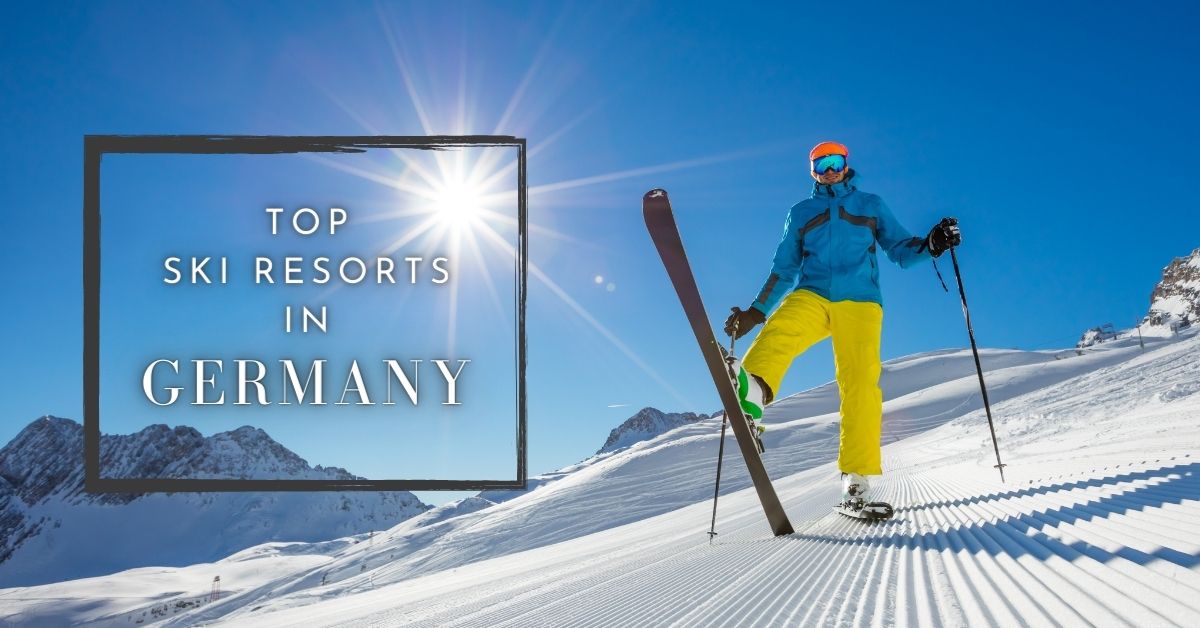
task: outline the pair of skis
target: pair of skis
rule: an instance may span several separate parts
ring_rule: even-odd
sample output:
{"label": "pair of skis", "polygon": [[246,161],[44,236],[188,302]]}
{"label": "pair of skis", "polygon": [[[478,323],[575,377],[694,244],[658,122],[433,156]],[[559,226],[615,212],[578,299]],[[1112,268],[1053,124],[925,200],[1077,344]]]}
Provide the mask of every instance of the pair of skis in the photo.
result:
{"label": "pair of skis", "polygon": [[[791,534],[794,530],[774,489],[762,459],[762,445],[753,422],[742,412],[732,373],[724,351],[713,332],[683,246],[667,193],[662,189],[652,189],[643,196],[643,213],[648,230],[682,305],[718,392],[723,406],[771,529],[776,536]],[[893,510],[887,504],[845,502],[833,508],[839,513],[859,519],[883,519],[891,516]]]}

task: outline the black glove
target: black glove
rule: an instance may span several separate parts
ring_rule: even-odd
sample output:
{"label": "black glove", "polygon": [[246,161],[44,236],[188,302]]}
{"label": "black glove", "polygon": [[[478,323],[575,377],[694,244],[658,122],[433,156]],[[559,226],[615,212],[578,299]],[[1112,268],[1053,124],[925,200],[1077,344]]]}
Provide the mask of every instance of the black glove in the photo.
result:
{"label": "black glove", "polygon": [[926,245],[933,257],[938,257],[950,248],[961,244],[961,234],[955,218],[947,216],[930,230],[926,240]]}
{"label": "black glove", "polygon": [[[725,323],[724,330],[726,334],[734,337],[735,339],[740,338],[750,332],[756,326],[765,322],[766,316],[759,310],[753,307],[743,310],[737,307],[731,308],[732,313],[727,319]],[[736,325],[736,336],[734,336],[735,332]]]}

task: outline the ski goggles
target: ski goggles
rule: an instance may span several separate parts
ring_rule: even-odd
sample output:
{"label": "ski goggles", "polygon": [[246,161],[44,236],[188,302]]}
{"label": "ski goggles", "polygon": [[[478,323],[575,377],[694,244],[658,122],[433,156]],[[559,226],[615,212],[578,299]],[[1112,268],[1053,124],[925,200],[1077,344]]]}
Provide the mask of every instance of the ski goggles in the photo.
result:
{"label": "ski goggles", "polygon": [[836,173],[840,173],[846,168],[847,164],[846,157],[842,155],[834,154],[817,158],[812,161],[812,171],[817,174],[822,174],[831,169]]}

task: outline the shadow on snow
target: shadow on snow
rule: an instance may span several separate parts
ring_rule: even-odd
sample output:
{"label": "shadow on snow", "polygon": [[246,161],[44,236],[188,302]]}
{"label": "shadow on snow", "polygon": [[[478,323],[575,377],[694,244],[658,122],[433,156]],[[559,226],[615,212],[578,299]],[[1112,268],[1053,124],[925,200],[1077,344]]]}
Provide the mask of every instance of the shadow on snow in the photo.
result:
{"label": "shadow on snow", "polygon": [[895,509],[898,518],[867,528],[883,532],[903,524],[902,515],[916,511],[983,503],[1073,490],[1117,485],[1135,481],[1158,480],[1162,481],[1085,502],[999,517],[992,521],[955,525],[943,530],[860,538],[798,533],[783,538],[856,546],[904,549],[948,549],[974,553],[985,552],[993,556],[1004,554],[1014,557],[1029,555],[1044,561],[1056,555],[1070,561],[1084,556],[1103,563],[1119,558],[1143,565],[1160,559],[1190,569],[1200,565],[1200,553],[1191,554],[1163,547],[1147,552],[1124,546],[1108,549],[1081,541],[1067,542],[1045,535],[1042,530],[1080,522],[1091,521],[1196,500],[1200,493],[1200,463],[1189,463],[1078,481],[1060,483],[952,500],[935,501]]}

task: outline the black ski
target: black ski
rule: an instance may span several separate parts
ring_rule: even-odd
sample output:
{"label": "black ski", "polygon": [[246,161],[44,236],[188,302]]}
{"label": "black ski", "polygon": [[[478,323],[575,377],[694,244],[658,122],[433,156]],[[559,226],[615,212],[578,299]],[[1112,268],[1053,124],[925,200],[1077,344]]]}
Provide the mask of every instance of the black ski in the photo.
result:
{"label": "black ski", "polygon": [[774,489],[761,457],[757,435],[752,432],[749,422],[742,411],[719,344],[712,330],[693,274],[689,265],[666,191],[661,189],[655,189],[644,194],[643,211],[648,230],[662,260],[694,333],[717,390],[771,528],[776,536],[794,533],[793,528]]}

